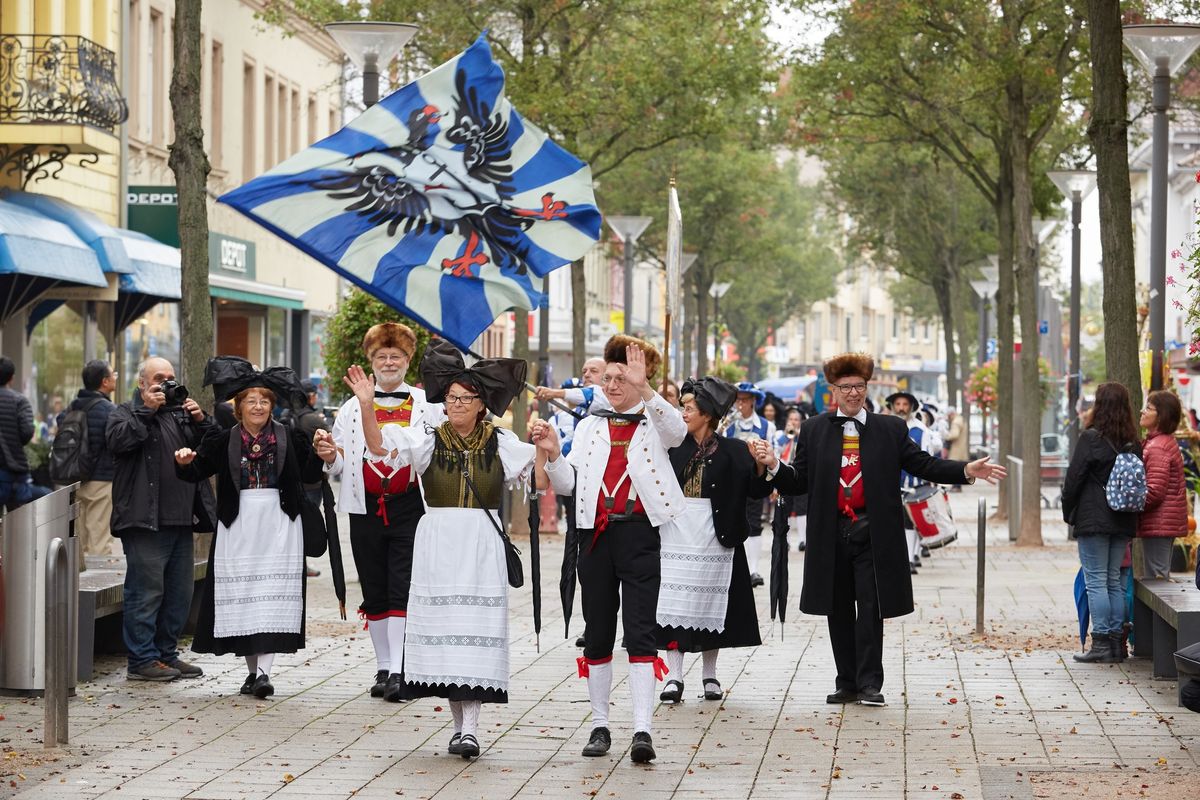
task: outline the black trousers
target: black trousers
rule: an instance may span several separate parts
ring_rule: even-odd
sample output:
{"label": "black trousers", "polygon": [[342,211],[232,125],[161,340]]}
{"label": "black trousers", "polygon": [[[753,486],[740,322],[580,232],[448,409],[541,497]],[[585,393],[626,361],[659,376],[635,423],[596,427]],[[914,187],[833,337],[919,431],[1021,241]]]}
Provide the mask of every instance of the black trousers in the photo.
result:
{"label": "black trousers", "polygon": [[367,514],[349,514],[351,547],[363,594],[361,610],[369,619],[406,615],[412,567],[413,550],[417,523],[425,511],[420,491],[415,486],[404,494],[387,500],[388,523],[385,527],[383,518],[376,515],[378,496],[366,494]]}
{"label": "black trousers", "polygon": [[834,574],[833,609],[827,620],[837,673],[836,688],[851,691],[857,691],[869,688],[881,689],[884,678],[882,661],[883,623],[879,610],[872,552],[868,532],[864,530],[855,540],[847,540],[840,529],[836,535]]}
{"label": "black trousers", "polygon": [[657,656],[656,633],[656,618],[660,579],[660,539],[658,529],[644,520],[611,522],[592,544],[592,529],[581,530],[582,548],[579,564],[579,577],[582,590],[582,606],[585,623],[584,657],[591,660],[607,658],[612,655],[615,642],[618,610],[622,613],[625,646],[630,656]]}
{"label": "black trousers", "polygon": [[764,503],[762,498],[755,499],[747,499],[746,504],[746,518],[749,529],[748,536],[752,537],[757,536],[761,536],[764,519],[763,511],[764,507]]}

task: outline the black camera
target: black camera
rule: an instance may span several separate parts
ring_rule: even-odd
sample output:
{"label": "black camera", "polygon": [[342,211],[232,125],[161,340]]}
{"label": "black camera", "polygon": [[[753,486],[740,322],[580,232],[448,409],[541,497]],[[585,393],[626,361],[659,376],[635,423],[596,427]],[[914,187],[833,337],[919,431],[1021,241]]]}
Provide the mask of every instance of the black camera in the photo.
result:
{"label": "black camera", "polygon": [[180,406],[188,399],[189,395],[188,389],[173,379],[163,380],[158,389],[165,395],[165,406]]}

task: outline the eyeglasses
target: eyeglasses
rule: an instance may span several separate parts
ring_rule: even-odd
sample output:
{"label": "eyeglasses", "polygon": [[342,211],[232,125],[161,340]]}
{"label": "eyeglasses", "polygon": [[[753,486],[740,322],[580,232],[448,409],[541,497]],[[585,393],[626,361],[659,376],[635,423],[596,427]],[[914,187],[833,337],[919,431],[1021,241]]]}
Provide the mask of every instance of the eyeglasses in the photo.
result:
{"label": "eyeglasses", "polygon": [[399,355],[385,354],[377,354],[372,357],[372,361],[381,363],[409,361],[410,359],[408,354],[403,353]]}
{"label": "eyeglasses", "polygon": [[626,377],[622,375],[612,376],[606,375],[600,380],[603,385],[615,384],[616,385],[623,385],[627,383]]}
{"label": "eyeglasses", "polygon": [[860,394],[866,391],[867,385],[866,383],[860,383],[856,384],[834,384],[834,387],[845,394]]}
{"label": "eyeglasses", "polygon": [[444,398],[448,405],[458,405],[463,406],[468,405],[475,400],[479,398],[479,395],[448,395]]}

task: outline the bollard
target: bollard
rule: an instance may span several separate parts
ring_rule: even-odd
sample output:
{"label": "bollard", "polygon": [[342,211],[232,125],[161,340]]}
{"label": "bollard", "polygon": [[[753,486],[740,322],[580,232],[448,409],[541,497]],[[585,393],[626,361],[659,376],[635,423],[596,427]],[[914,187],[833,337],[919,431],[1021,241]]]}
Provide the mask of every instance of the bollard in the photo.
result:
{"label": "bollard", "polygon": [[44,747],[48,749],[68,742],[68,671],[70,663],[68,633],[69,583],[67,550],[63,539],[55,537],[49,544],[46,567],[45,632]]}
{"label": "bollard", "polygon": [[980,498],[978,505],[977,561],[976,623],[975,634],[980,635],[984,634],[985,583],[986,524],[987,505],[985,498]]}

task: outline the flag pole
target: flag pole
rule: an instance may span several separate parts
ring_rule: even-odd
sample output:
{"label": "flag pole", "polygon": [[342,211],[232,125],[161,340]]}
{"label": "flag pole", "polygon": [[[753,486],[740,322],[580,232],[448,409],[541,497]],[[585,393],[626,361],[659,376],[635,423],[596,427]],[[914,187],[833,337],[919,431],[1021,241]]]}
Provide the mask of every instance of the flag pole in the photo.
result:
{"label": "flag pole", "polygon": [[666,274],[666,302],[664,306],[664,326],[663,371],[662,391],[665,396],[669,378],[673,315],[680,304],[680,287],[682,275],[682,220],[677,195],[675,179],[673,175],[669,180],[668,195]]}
{"label": "flag pole", "polygon": [[[547,403],[567,412],[577,419],[583,419],[585,416],[578,413],[567,405],[556,399],[549,399]],[[464,348],[462,351],[478,360],[484,359],[483,357],[469,348]],[[524,385],[525,389],[536,396],[537,387],[525,380]]]}

